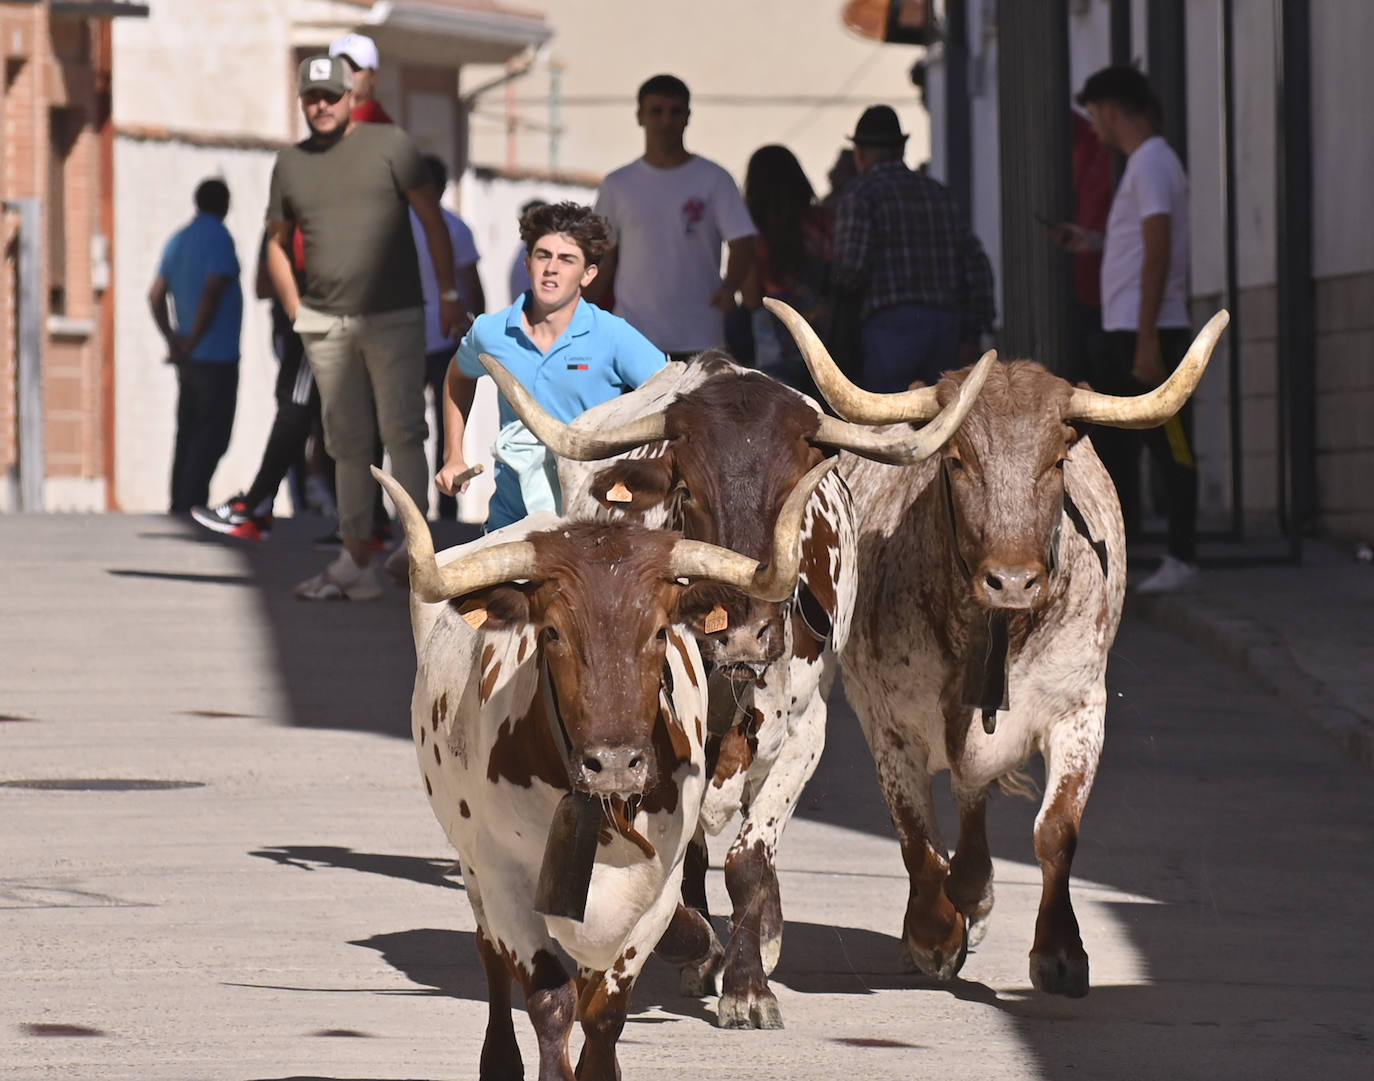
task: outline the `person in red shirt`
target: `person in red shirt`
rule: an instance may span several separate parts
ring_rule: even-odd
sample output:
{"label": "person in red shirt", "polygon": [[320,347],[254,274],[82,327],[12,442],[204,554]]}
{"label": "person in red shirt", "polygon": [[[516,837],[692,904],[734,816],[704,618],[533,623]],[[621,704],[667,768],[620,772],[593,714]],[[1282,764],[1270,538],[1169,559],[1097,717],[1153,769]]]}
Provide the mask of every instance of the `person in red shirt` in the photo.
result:
{"label": "person in red shirt", "polygon": [[393,123],[392,118],[374,97],[379,65],[379,55],[375,42],[370,37],[355,33],[350,33],[334,41],[329,48],[329,56],[341,56],[349,65],[353,73],[353,91],[355,102],[350,118],[356,122],[381,123]]}

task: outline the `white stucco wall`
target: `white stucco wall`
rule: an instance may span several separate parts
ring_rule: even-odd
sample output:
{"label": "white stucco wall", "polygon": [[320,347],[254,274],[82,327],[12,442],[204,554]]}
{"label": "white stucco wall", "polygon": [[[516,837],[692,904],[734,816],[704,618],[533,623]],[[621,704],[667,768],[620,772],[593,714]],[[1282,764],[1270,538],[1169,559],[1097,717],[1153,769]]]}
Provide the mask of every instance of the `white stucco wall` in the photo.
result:
{"label": "white stucco wall", "polygon": [[222,135],[252,135],[283,140],[290,135],[290,67],[289,4],[279,0],[234,0],[225,3],[206,0],[153,0],[148,19],[113,19],[113,110],[116,125],[162,127]]}
{"label": "white stucco wall", "polygon": [[[841,3],[798,3],[793,0],[664,0],[635,4],[617,0],[520,0],[520,7],[543,12],[556,33],[546,52],[548,62],[562,65],[559,168],[598,176],[641,155],[644,141],[635,120],[634,92],[647,77],[667,71],[685,80],[694,96],[686,140],[689,148],[718,162],[741,180],[750,154],[761,145],[779,142],[794,150],[818,192],[827,191],[826,174],[866,104],[885,102],[896,108],[911,136],[908,158],[914,165],[926,159],[929,140],[927,122],[907,73],[922,50],[916,47],[884,45],[851,35],[840,22]],[[473,160],[481,165],[506,165],[505,91],[497,89],[482,98],[472,125]],[[516,83],[521,118],[546,127],[551,119],[547,65]],[[518,138],[518,165],[528,168],[549,168],[549,133],[527,127]],[[477,86],[499,72],[472,66],[463,71],[464,88]]]}
{"label": "white stucco wall", "polygon": [[244,316],[240,344],[242,354],[237,414],[231,445],[211,484],[211,500],[219,501],[248,486],[256,472],[274,413],[273,390],[278,366],[270,348],[270,321],[267,302],[255,299],[254,277],[272,159],[270,152],[198,148],[175,143],[115,138],[115,214],[118,225],[115,249],[116,486],[122,509],[132,512],[166,511],[175,425],[176,376],[165,360],[166,350],[145,302],[167,238],[192,218],[194,188],[201,178],[220,176],[232,193],[226,224],[232,234],[243,271]]}

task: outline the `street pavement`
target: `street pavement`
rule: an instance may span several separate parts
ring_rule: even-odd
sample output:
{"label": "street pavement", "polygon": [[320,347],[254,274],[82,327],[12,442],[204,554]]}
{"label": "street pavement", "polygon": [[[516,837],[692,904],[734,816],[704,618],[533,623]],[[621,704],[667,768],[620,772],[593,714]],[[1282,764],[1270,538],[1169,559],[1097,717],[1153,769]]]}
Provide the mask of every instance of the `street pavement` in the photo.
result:
{"label": "street pavement", "polygon": [[[370,605],[297,603],[288,588],[328,559],[309,550],[319,519],[284,521],[268,545],[226,545],[171,517],[7,515],[0,526],[0,1079],[422,1079],[475,1077],[487,1007],[470,914],[447,844],[425,801],[407,731],[413,653],[401,589]],[[714,1003],[678,996],[675,974],[654,960],[645,970],[619,1050],[625,1077],[957,1079],[1368,1078],[1374,1037],[1374,937],[1366,909],[1374,882],[1374,791],[1367,763],[1374,568],[1316,544],[1304,566],[1209,570],[1196,593],[1132,602],[1112,659],[1107,745],[1075,863],[1074,897],[1092,967],[1092,994],[1076,1002],[1033,992],[1026,968],[1040,886],[1031,843],[1032,803],[999,797],[990,812],[998,901],[987,936],[952,984],[935,986],[898,970],[897,939],[907,889],[900,858],[857,724],[837,691],[826,753],[779,854],[786,933],[775,984],[787,1026],[783,1032],[725,1032],[713,1028]],[[516,1019],[530,1077],[536,1072],[533,1038],[522,1013]],[[727,910],[718,869],[710,876],[715,911]]]}

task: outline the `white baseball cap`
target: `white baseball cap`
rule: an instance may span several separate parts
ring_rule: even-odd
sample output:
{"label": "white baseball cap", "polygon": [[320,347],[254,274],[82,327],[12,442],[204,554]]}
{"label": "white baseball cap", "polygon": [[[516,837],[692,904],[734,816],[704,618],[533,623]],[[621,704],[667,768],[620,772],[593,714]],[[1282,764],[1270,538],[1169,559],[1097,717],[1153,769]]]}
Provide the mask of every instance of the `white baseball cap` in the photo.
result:
{"label": "white baseball cap", "polygon": [[344,56],[359,69],[370,69],[377,70],[379,66],[379,56],[376,44],[371,37],[355,33],[343,35],[329,46],[329,56]]}

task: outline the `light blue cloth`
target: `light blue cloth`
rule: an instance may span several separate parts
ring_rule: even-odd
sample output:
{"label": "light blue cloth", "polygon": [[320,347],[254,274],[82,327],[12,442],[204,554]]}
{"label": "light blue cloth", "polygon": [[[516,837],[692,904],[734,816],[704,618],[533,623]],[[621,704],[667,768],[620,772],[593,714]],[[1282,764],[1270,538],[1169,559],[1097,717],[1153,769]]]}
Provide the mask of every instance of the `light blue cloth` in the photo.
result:
{"label": "light blue cloth", "polygon": [[502,427],[492,446],[492,453],[497,462],[503,464],[516,474],[522,499],[527,515],[543,511],[562,513],[561,487],[557,473],[556,456],[519,420]]}
{"label": "light blue cloth", "polygon": [[172,298],[178,333],[184,336],[190,334],[208,275],[221,275],[229,277],[210,327],[192,351],[190,360],[207,362],[236,362],[240,355],[240,333],[242,317],[242,295],[239,264],[231,235],[218,216],[199,211],[190,223],[172,236],[164,248],[158,273],[167,283]]}
{"label": "light blue cloth", "polygon": [[[456,359],[460,370],[472,379],[486,374],[477,357],[486,352],[502,363],[552,416],[568,424],[588,409],[635,388],[664,366],[665,356],[626,321],[580,299],[568,327],[545,355],[524,331],[521,315],[528,294],[507,308],[478,317],[461,342]],[[495,470],[495,491],[489,507],[487,527],[493,530],[518,520],[527,514],[518,474],[499,460]],[[499,422],[503,429],[518,419],[503,395],[499,402]]]}

